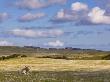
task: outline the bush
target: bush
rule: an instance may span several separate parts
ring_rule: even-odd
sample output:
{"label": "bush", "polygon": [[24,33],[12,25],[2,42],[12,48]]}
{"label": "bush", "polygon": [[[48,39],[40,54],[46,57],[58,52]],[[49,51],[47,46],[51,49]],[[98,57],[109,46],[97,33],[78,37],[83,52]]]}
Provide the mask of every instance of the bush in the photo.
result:
{"label": "bush", "polygon": [[52,55],[48,56],[44,56],[40,58],[46,58],[59,59],[68,59],[66,56],[62,55]]}
{"label": "bush", "polygon": [[28,57],[25,55],[15,54],[11,54],[13,55],[5,56],[0,57],[0,60],[11,59],[11,58],[24,57]]}
{"label": "bush", "polygon": [[110,54],[108,54],[108,55],[103,57],[102,59],[106,60],[110,60]]}
{"label": "bush", "polygon": [[67,59],[67,57],[65,56],[58,56],[54,57],[54,59]]}
{"label": "bush", "polygon": [[1,56],[3,57],[0,57],[0,60],[4,60],[5,58],[5,56]]}
{"label": "bush", "polygon": [[21,57],[28,57],[25,55],[21,55]]}

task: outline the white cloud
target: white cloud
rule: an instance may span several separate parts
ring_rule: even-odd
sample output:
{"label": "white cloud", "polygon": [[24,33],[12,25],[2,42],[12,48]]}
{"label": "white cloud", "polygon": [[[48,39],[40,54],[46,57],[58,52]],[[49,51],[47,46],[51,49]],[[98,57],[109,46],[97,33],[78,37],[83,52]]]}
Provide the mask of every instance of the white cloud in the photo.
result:
{"label": "white cloud", "polygon": [[52,37],[59,36],[63,34],[63,31],[58,29],[46,30],[38,30],[24,29],[15,29],[9,32],[11,33],[11,34],[16,36],[25,37],[33,38],[38,37]]}
{"label": "white cloud", "polygon": [[57,14],[58,19],[59,18],[63,18],[65,14],[63,9],[61,9]]}
{"label": "white cloud", "polygon": [[53,17],[51,21],[54,23],[59,23],[72,22],[77,25],[94,25],[98,24],[96,25],[103,24],[110,24],[110,14],[107,13],[107,11],[98,7],[95,7],[91,9],[88,9],[88,5],[85,4],[80,2],[77,2],[72,4],[72,9],[68,10],[61,9],[61,10],[57,12],[57,14]]}
{"label": "white cloud", "polygon": [[32,30],[28,30],[22,29],[24,30],[20,29],[15,29],[11,31],[12,34],[17,36],[28,37],[35,37],[36,36],[36,32],[35,32]]}
{"label": "white cloud", "polygon": [[66,2],[66,0],[20,0],[18,1],[14,4],[20,8],[24,8],[31,9],[41,8],[49,6],[53,4],[61,4]]}
{"label": "white cloud", "polygon": [[64,46],[64,42],[62,42],[58,40],[50,42],[49,41],[47,45],[49,46],[56,47],[60,47]]}
{"label": "white cloud", "polygon": [[106,10],[108,14],[109,13],[110,15],[110,0],[94,0],[97,5],[102,8]]}
{"label": "white cloud", "polygon": [[57,13],[52,20],[54,22],[58,22],[56,23],[61,22],[67,22],[70,21],[68,22],[72,21],[77,20],[77,15],[74,13],[72,13],[63,9],[61,9],[61,10],[57,12]]}
{"label": "white cloud", "polygon": [[49,5],[54,4],[65,4],[67,0],[44,0],[47,1]]}
{"label": "white cloud", "polygon": [[90,11],[88,15],[90,19],[91,22],[97,24],[110,24],[110,16],[106,16],[105,14],[105,10],[102,9],[98,7],[96,7],[91,10],[93,11]]}
{"label": "white cloud", "polygon": [[84,10],[88,10],[88,5],[85,4],[80,2],[76,2],[74,3],[73,3],[71,7],[73,9],[71,10],[77,11]]}
{"label": "white cloud", "polygon": [[42,3],[38,0],[19,0],[19,1],[15,3],[15,5],[21,8],[25,8],[32,9],[44,7],[47,6],[43,3]]}
{"label": "white cloud", "polygon": [[64,32],[62,30],[58,29],[51,29],[53,30],[48,30],[46,34],[46,31],[45,34],[52,36],[59,36],[63,34]]}
{"label": "white cloud", "polygon": [[62,22],[60,23],[64,22],[62,23],[67,22],[77,22],[81,20],[86,17],[89,10],[88,7],[88,5],[80,2],[74,2],[76,3],[72,3],[71,7],[72,8],[68,10],[62,9],[59,11],[57,13],[53,18],[51,21],[55,23],[59,23]]}
{"label": "white cloud", "polygon": [[4,40],[0,40],[0,46],[13,46],[13,44],[9,42]]}
{"label": "white cloud", "polygon": [[7,20],[9,16],[8,13],[0,13],[0,22],[2,22],[6,20],[6,18]]}
{"label": "white cloud", "polygon": [[26,14],[20,17],[19,21],[24,22],[32,21],[43,17],[46,15],[43,13],[37,13],[35,14],[29,13]]}

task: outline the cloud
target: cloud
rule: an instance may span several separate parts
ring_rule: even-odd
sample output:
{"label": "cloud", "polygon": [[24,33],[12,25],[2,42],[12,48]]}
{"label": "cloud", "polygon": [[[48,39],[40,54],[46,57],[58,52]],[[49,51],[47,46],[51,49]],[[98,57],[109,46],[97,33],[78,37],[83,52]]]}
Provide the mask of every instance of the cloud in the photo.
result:
{"label": "cloud", "polygon": [[55,40],[57,41],[48,42],[47,45],[49,46],[56,47],[60,47],[64,46],[64,42],[59,41],[61,40]]}
{"label": "cloud", "polygon": [[78,19],[78,16],[75,11],[73,14],[73,12],[64,10],[65,9],[61,9],[61,10],[57,12],[57,14],[50,20],[54,23],[61,23],[70,22],[74,21]]}
{"label": "cloud", "polygon": [[96,5],[102,9],[104,9],[106,11],[105,14],[106,15],[110,16],[110,0],[94,0]]}
{"label": "cloud", "polygon": [[44,30],[39,30],[25,29],[15,29],[11,31],[10,30],[10,34],[15,36],[24,37],[30,38],[43,37],[52,37],[61,36],[63,33],[63,31],[58,29]]}
{"label": "cloud", "polygon": [[110,16],[105,15],[105,10],[102,9],[98,7],[94,7],[89,13],[88,15],[90,19],[91,22],[95,24],[110,24]]}
{"label": "cloud", "polygon": [[72,10],[76,11],[87,10],[88,10],[88,5],[85,4],[80,2],[76,2],[71,5]]}
{"label": "cloud", "polygon": [[45,7],[50,6],[54,4],[63,4],[68,0],[19,0],[15,3],[15,7],[16,6],[20,8],[29,9],[36,9]]}
{"label": "cloud", "polygon": [[13,44],[9,42],[4,40],[0,40],[0,46],[13,46]]}
{"label": "cloud", "polygon": [[35,14],[29,13],[26,14],[20,17],[19,21],[22,22],[28,22],[33,21],[39,19],[43,17],[45,17],[45,13],[37,13]]}
{"label": "cloud", "polygon": [[110,15],[108,15],[106,14],[106,10],[102,9],[99,7],[95,7],[91,9],[89,9],[87,5],[83,3],[79,2],[76,2],[72,4],[72,6],[70,10],[66,10],[62,9],[59,11],[57,13],[51,20],[52,23],[59,23],[72,22],[76,25],[97,25],[104,24],[105,25],[110,24],[110,20],[109,22],[110,18]]}
{"label": "cloud", "polygon": [[88,10],[88,6],[85,4],[80,2],[76,2],[71,5],[72,6],[71,9],[68,10],[62,9],[59,11],[57,13],[51,20],[53,23],[59,23],[72,22],[79,22],[81,20],[86,18],[87,16]]}
{"label": "cloud", "polygon": [[2,22],[9,18],[9,17],[8,13],[0,13],[0,22]]}
{"label": "cloud", "polygon": [[100,7],[104,9],[109,13],[110,13],[110,0],[105,0],[107,1],[103,0],[94,0],[96,4]]}

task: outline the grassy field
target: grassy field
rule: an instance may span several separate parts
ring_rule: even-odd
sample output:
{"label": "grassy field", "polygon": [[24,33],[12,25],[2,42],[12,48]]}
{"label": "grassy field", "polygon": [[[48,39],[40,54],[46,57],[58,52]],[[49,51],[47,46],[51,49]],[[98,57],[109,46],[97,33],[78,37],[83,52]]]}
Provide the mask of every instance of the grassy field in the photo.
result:
{"label": "grassy field", "polygon": [[0,70],[13,71],[19,70],[19,69],[24,67],[25,66],[30,66],[32,71],[71,71],[82,70],[91,71],[89,70],[93,71],[110,69],[110,60],[86,60],[88,61],[82,60],[73,60],[57,59],[41,58],[29,57],[25,57],[27,58],[18,58],[12,59],[1,61],[0,62]]}
{"label": "grassy field", "polygon": [[[17,58],[11,59],[0,61],[0,82],[110,82],[110,61],[108,60],[71,60],[59,59],[43,58],[27,57],[25,58]],[[24,75],[18,72],[25,66],[30,66],[30,73],[28,75]]]}
{"label": "grassy field", "polygon": [[101,72],[78,72],[68,71],[60,72],[62,71],[58,72],[48,71],[50,72],[40,71],[41,72],[37,71],[39,72],[34,71],[27,75],[23,75],[18,73],[19,72],[12,71],[10,72],[0,72],[0,82],[110,82],[110,72],[103,72],[105,73]]}
{"label": "grassy field", "polygon": [[[110,52],[108,51],[103,51],[91,49],[51,49],[28,47],[21,47],[11,46],[13,47],[8,46],[4,47],[5,46],[0,46],[0,82],[110,82]],[[26,66],[30,66],[30,70],[29,74],[25,75],[20,73],[20,70]]]}

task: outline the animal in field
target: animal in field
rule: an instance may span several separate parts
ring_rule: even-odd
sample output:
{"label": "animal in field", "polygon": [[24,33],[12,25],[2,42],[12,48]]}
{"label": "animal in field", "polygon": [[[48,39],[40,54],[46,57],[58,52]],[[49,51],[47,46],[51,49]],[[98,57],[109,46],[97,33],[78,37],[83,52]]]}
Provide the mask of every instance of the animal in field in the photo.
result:
{"label": "animal in field", "polygon": [[21,68],[21,73],[25,75],[29,74],[30,69],[29,66],[25,66],[22,70]]}

